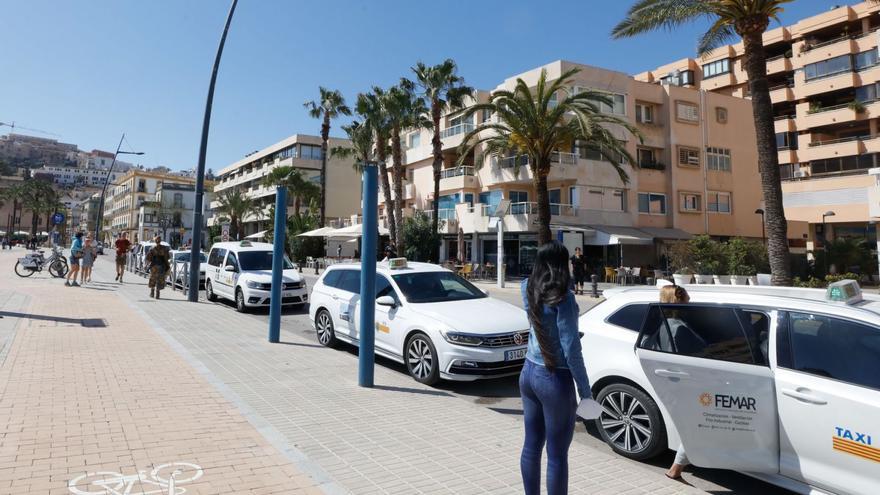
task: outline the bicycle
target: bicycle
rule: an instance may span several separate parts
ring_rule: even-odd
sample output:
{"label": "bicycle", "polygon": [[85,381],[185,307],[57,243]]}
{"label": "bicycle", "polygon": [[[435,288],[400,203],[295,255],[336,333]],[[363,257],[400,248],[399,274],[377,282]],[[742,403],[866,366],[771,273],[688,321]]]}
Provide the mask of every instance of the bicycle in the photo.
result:
{"label": "bicycle", "polygon": [[24,278],[32,276],[35,272],[42,272],[43,268],[48,266],[48,271],[53,277],[62,278],[66,275],[69,269],[67,262],[62,250],[56,246],[52,246],[52,255],[48,258],[44,258],[44,251],[40,250],[27,254],[15,263],[14,270],[17,275]]}
{"label": "bicycle", "polygon": [[124,475],[118,472],[106,471],[93,472],[84,474],[70,480],[68,484],[69,491],[75,495],[130,495],[134,494],[143,495],[183,495],[188,491],[184,488],[179,486],[196,480],[202,477],[203,471],[201,467],[192,463],[180,462],[159,465],[148,474],[146,470],[139,470],[136,474]]}

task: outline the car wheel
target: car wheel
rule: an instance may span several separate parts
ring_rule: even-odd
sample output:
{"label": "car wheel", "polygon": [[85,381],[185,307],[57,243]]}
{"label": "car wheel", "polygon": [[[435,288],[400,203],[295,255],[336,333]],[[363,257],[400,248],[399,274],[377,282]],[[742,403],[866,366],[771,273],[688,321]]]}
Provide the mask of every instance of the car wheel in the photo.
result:
{"label": "car wheel", "polygon": [[315,321],[316,333],[319,343],[326,347],[334,347],[337,342],[332,317],[327,310],[322,309],[317,313]]}
{"label": "car wheel", "polygon": [[235,298],[236,310],[241,313],[244,313],[248,311],[248,309],[245,303],[243,292],[240,288],[236,289]]}
{"label": "car wheel", "polygon": [[215,302],[217,299],[217,297],[214,292],[210,281],[207,281],[205,285],[206,296],[207,300],[211,302]]}
{"label": "car wheel", "polygon": [[418,382],[429,385],[433,385],[439,381],[439,364],[437,358],[437,352],[429,337],[424,334],[418,333],[411,337],[407,342],[405,349],[405,358],[408,372]]}
{"label": "car wheel", "polygon": [[604,441],[617,453],[628,458],[641,461],[655,457],[667,449],[666,429],[659,409],[656,403],[648,394],[637,388],[627,384],[616,383],[604,387],[599,393],[596,400],[602,405],[602,413],[596,420],[596,425]]}

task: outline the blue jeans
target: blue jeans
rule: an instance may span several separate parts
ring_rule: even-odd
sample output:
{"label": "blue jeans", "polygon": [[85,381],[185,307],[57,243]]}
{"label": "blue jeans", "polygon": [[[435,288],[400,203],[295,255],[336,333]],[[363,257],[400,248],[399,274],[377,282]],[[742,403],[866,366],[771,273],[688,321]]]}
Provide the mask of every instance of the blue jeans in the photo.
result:
{"label": "blue jeans", "polygon": [[547,495],[563,495],[568,493],[568,451],[574,435],[577,403],[573,378],[571,372],[566,369],[551,370],[526,360],[519,381],[520,391],[523,405],[525,428],[525,438],[521,456],[521,469],[525,495],[540,495],[541,457],[546,442],[547,456]]}

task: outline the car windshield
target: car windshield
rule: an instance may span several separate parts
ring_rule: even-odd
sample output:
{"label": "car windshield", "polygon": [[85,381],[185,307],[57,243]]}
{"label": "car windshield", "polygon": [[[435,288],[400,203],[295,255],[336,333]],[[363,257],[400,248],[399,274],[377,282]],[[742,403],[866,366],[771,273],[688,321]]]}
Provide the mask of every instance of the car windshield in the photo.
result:
{"label": "car windshield", "polygon": [[[177,262],[189,262],[191,259],[191,253],[187,252],[183,252],[175,254],[174,259]],[[205,254],[201,252],[200,257],[200,262],[203,263],[207,262],[207,258]]]}
{"label": "car windshield", "polygon": [[392,276],[409,303],[427,303],[455,301],[485,298],[486,294],[466,280],[450,272],[437,272],[406,273]]}
{"label": "car windshield", "polygon": [[[256,270],[272,270],[272,265],[273,251],[243,251],[238,253],[238,259],[241,270],[249,271]],[[293,264],[286,255],[283,262],[283,269],[294,269]]]}

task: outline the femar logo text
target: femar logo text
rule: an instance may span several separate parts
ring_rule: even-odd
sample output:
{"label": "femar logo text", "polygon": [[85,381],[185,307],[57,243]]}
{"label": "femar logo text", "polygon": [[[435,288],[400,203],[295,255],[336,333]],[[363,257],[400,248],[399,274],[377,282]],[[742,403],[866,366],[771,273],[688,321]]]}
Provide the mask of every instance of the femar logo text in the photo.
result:
{"label": "femar logo text", "polygon": [[706,407],[710,407],[714,406],[715,408],[724,409],[757,412],[756,405],[757,401],[754,397],[723,394],[713,394],[706,392],[699,395],[699,401],[702,406]]}

